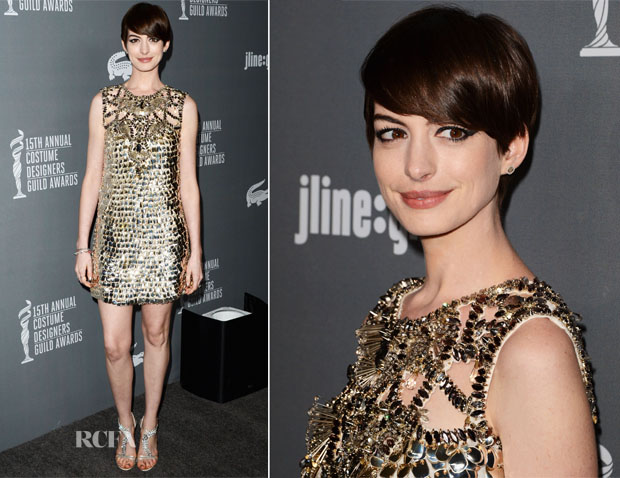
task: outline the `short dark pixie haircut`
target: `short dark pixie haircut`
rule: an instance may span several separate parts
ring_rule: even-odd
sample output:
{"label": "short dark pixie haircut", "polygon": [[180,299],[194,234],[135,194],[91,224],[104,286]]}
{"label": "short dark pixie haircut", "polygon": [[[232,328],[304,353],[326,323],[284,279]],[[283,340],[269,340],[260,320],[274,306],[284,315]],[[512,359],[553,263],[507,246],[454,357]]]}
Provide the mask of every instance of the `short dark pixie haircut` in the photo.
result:
{"label": "short dark pixie haircut", "polygon": [[142,2],[134,5],[127,11],[122,20],[121,29],[121,35],[122,41],[126,44],[128,36],[130,30],[138,34],[160,39],[165,43],[171,40],[172,32],[169,18],[165,12],[161,7],[147,3]]}
{"label": "short dark pixie haircut", "polygon": [[[459,8],[433,6],[412,13],[395,24],[382,36],[366,58],[361,69],[361,76],[365,91],[364,113],[367,139],[371,149],[374,143],[374,102],[395,113],[405,115],[420,115],[435,123],[460,125],[466,128],[484,132],[496,141],[500,153],[506,152],[512,139],[534,130],[538,116],[540,100],[538,79],[533,58],[525,40],[516,30],[499,18],[488,14],[474,16]],[[507,176],[502,176],[499,190],[500,202],[505,191]]]}

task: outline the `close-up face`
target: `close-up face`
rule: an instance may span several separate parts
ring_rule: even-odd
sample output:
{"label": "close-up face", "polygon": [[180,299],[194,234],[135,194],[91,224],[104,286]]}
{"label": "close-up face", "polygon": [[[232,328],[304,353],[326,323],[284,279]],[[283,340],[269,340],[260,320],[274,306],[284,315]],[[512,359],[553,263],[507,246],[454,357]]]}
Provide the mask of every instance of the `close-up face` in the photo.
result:
{"label": "close-up face", "polygon": [[133,67],[140,71],[146,72],[157,68],[162,58],[164,53],[168,48],[169,42],[164,43],[161,39],[138,34],[129,29],[127,37],[127,42],[123,44],[123,48],[127,54],[131,62]]}
{"label": "close-up face", "polygon": [[509,167],[508,155],[500,155],[496,141],[481,131],[473,131],[454,124],[434,124],[421,116],[396,114],[375,103],[374,126],[375,136],[372,153],[375,172],[380,189],[388,207],[407,231],[421,237],[439,235],[455,230],[481,214],[494,214],[497,207],[497,188],[500,177]]}

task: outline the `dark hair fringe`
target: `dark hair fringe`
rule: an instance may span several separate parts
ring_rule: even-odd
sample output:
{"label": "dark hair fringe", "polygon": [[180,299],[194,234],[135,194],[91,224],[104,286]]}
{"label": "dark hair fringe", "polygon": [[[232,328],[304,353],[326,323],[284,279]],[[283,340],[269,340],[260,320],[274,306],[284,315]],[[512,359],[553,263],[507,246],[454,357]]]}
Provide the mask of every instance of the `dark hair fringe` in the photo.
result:
{"label": "dark hair fringe", "polygon": [[143,2],[134,5],[127,11],[122,20],[121,27],[121,38],[124,44],[127,40],[129,30],[141,35],[145,35],[162,40],[164,43],[170,41],[172,37],[172,31],[169,19],[165,11],[159,6]]}
{"label": "dark hair fringe", "polygon": [[[431,6],[410,14],[392,26],[379,40],[367,56],[361,68],[361,78],[365,89],[364,112],[367,139],[370,146],[374,144],[374,102],[397,114],[422,116],[437,124],[455,124],[479,131],[483,131],[496,141],[500,152],[506,152],[513,138],[534,130],[538,117],[540,105],[539,82],[533,57],[525,40],[515,29],[498,17],[488,14],[474,16],[459,7],[445,6]],[[499,191],[500,201],[505,191],[507,179],[501,178]]]}

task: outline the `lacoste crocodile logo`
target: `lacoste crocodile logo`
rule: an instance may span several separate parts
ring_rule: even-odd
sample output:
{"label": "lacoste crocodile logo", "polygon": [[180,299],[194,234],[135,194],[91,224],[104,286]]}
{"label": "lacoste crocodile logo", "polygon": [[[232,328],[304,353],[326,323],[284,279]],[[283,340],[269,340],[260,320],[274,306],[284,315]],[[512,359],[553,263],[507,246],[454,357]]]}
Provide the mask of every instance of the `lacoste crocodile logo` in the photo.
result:
{"label": "lacoste crocodile logo", "polygon": [[264,180],[251,186],[248,190],[246,195],[247,207],[249,208],[253,204],[260,206],[262,202],[268,200],[268,189],[260,190],[256,188],[260,187],[266,181]]}
{"label": "lacoste crocodile logo", "polygon": [[125,57],[125,53],[123,50],[112,55],[108,61],[107,67],[109,75],[109,79],[112,80],[117,76],[121,76],[124,80],[128,80],[131,75],[132,71],[132,66],[130,61],[127,60],[116,62],[121,58]]}

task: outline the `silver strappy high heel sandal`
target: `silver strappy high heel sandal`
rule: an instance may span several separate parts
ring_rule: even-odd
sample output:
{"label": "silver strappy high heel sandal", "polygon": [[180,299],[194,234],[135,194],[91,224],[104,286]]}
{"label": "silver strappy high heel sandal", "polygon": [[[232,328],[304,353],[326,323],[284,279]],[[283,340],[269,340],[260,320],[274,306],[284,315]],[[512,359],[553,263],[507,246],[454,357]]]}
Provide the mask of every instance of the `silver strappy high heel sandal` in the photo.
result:
{"label": "silver strappy high heel sandal", "polygon": [[[127,428],[122,425],[118,419],[118,428],[121,433],[122,437],[121,444],[121,453],[116,453],[116,463],[119,468],[124,471],[130,470],[134,466],[136,462],[136,455],[127,455],[126,452],[127,443],[135,449],[136,447],[133,436],[132,432]],[[129,467],[124,467],[119,463],[119,459],[130,459],[131,463]],[[134,428],[135,430],[136,422],[135,418],[132,412],[132,417]]]}
{"label": "silver strappy high heel sandal", "polygon": [[158,422],[154,429],[149,430],[145,430],[142,428],[143,422],[144,417],[142,417],[140,422],[141,434],[141,443],[145,454],[138,455],[138,460],[152,459],[156,461],[151,467],[147,468],[143,468],[137,467],[143,471],[148,471],[152,469],[156,464],[158,459],[158,454],[153,454],[151,450],[148,445],[149,438],[156,434],[158,427]]}

